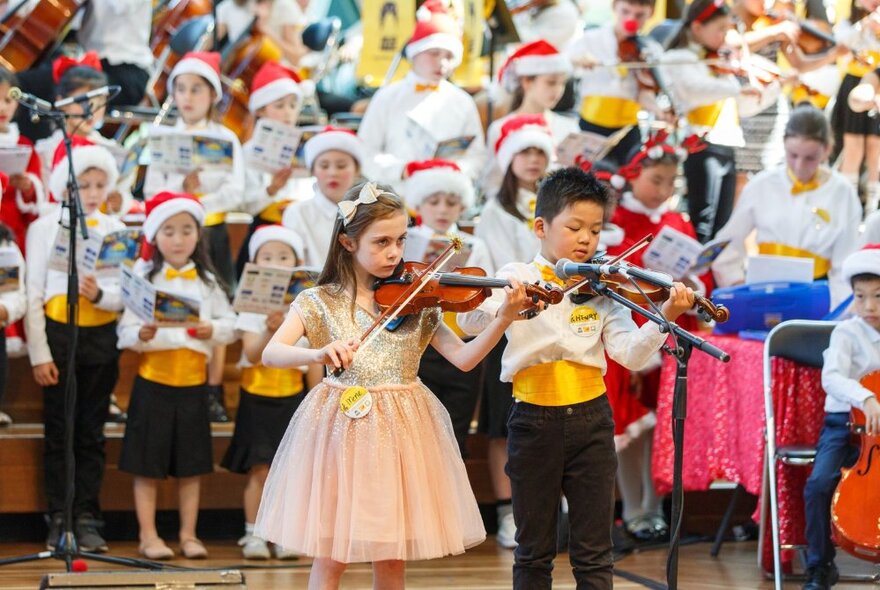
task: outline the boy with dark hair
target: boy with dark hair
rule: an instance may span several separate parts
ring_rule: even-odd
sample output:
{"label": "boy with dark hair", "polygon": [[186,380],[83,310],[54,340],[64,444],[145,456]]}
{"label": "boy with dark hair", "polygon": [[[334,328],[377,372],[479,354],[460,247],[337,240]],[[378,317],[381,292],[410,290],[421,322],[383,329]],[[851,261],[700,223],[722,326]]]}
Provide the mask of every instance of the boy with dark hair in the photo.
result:
{"label": "boy with dark hair", "polygon": [[[641,143],[637,115],[640,110],[646,110],[661,118],[667,118],[671,115],[656,105],[656,93],[639,82],[642,76],[650,76],[649,70],[639,70],[622,67],[609,67],[607,65],[620,62],[619,44],[629,38],[635,37],[654,14],[654,0],[614,0],[612,4],[613,22],[597,27],[587,29],[569,44],[565,52],[576,67],[584,68],[581,72],[575,72],[581,78],[577,89],[580,129],[608,136],[627,126],[634,126],[606,157],[619,165],[625,164],[627,154]],[[650,37],[640,37],[639,41],[642,51],[642,58],[649,61],[657,61],[662,53],[662,47]]]}
{"label": "boy with dark hair", "polygon": [[[551,307],[532,320],[513,325],[506,332],[508,343],[502,359],[501,381],[512,381],[515,402],[508,421],[508,472],[512,485],[513,510],[517,529],[513,580],[515,589],[541,590],[551,587],[560,493],[568,499],[571,528],[570,559],[579,588],[612,588],[611,533],[616,465],[611,409],[604,393],[605,353],[629,368],[640,369],[662,345],[666,338],[653,323],[637,329],[627,309],[599,296],[585,301],[577,295]],[[536,205],[534,230],[542,245],[532,263],[511,263],[500,269],[496,276],[525,282],[546,281],[562,283],[554,274],[554,266],[562,257],[583,263],[595,256],[608,197],[605,189],[593,176],[575,167],[553,171],[540,185]],[[459,324],[466,332],[476,333],[493,318],[503,299],[495,294],[476,311],[459,317]],[[671,322],[693,305],[693,292],[677,282],[662,309]]]}
{"label": "boy with dark hair", "polygon": [[804,491],[807,546],[807,580],[803,590],[825,590],[837,583],[839,575],[834,562],[835,551],[831,538],[831,500],[840,479],[840,468],[854,464],[858,457],[859,448],[851,444],[851,434],[849,425],[851,408],[859,408],[866,416],[865,426],[867,435],[876,435],[880,430],[880,404],[874,394],[858,381],[868,374],[880,370],[880,244],[873,244],[853,253],[843,261],[842,271],[845,280],[852,284],[855,317],[842,321],[832,332],[829,345],[824,354],[822,385],[826,393],[824,425],[820,433],[815,461]]}

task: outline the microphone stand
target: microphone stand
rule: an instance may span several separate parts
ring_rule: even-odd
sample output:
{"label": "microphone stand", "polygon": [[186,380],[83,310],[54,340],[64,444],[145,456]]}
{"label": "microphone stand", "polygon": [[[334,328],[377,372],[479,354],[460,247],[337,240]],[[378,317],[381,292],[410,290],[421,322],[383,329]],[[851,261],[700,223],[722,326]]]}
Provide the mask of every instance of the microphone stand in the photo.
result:
{"label": "microphone stand", "polygon": [[[614,291],[595,276],[589,279],[588,284],[594,292],[620,304],[659,326],[660,332],[672,334],[674,346],[664,345],[662,349],[676,360],[676,377],[673,396],[673,432],[674,454],[671,527],[667,567],[667,589],[677,590],[678,574],[678,564],[683,507],[683,449],[687,401],[688,362],[695,348],[723,362],[731,360],[728,354],[705,340],[681,328],[664,317],[654,305],[655,312],[641,307]],[[652,582],[651,587],[659,587]]]}
{"label": "microphone stand", "polygon": [[0,566],[53,558],[64,561],[67,572],[72,572],[74,559],[85,558],[97,561],[136,568],[158,570],[167,568],[187,569],[142,559],[116,557],[79,550],[73,530],[73,509],[75,490],[75,473],[74,434],[77,385],[75,376],[77,345],[79,331],[77,323],[79,292],[76,258],[77,240],[76,224],[84,240],[88,238],[88,228],[79,193],[72,153],[72,139],[67,131],[65,123],[69,117],[92,118],[91,102],[87,100],[81,103],[84,113],[72,115],[54,108],[49,109],[24,101],[19,102],[32,113],[33,118],[48,117],[62,131],[68,164],[67,201],[61,205],[69,211],[67,227],[62,214],[59,220],[60,227],[69,229],[67,301],[67,321],[68,355],[66,367],[67,375],[64,393],[64,404],[65,498],[62,529],[54,549],[22,556],[0,559]]}

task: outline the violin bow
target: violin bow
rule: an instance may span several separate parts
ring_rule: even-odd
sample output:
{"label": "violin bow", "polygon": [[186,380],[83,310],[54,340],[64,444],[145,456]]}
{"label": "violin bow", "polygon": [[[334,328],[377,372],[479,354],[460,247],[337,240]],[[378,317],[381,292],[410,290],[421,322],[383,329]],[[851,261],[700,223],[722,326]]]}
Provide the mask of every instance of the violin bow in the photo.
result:
{"label": "violin bow", "polygon": [[[634,244],[629,248],[617,256],[604,263],[612,265],[624,260],[636,252],[648,245],[654,238],[653,234],[647,234],[640,240]],[[579,288],[591,280],[591,277],[584,277],[568,286],[563,289],[563,293],[568,293]]]}

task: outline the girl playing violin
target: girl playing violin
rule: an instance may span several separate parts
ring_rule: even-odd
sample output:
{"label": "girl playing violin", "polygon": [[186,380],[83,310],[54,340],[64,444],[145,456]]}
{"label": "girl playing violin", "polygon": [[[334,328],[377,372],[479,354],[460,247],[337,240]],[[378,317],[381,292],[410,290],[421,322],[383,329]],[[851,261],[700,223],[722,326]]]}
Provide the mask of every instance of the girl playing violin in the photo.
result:
{"label": "girl playing violin", "polygon": [[850,288],[842,278],[840,268],[845,257],[856,248],[861,211],[854,189],[844,176],[824,165],[830,152],[832,143],[830,126],[822,111],[809,104],[802,104],[792,111],[784,133],[785,163],[756,175],[746,184],[730,219],[718,234],[718,238],[731,239],[730,243],[714,262],[713,269],[716,281],[721,286],[735,285],[744,281],[743,263],[746,257],[745,238],[756,229],[759,252],[763,254],[792,256],[812,259],[814,263],[814,278],[828,278],[832,308],[849,294]]}
{"label": "girl playing violin", "polygon": [[744,145],[735,99],[742,96],[760,97],[762,91],[752,86],[742,86],[733,73],[716,73],[704,60],[717,54],[724,44],[727,33],[733,24],[729,9],[724,0],[695,0],[687,7],[678,33],[673,36],[661,61],[671,65],[661,66],[660,72],[678,110],[687,117],[688,132],[705,135],[708,148],[686,159],[684,170],[687,181],[688,212],[695,225],[697,236],[703,242],[710,240],[727,220],[733,207],[736,184],[736,164],[734,148]]}
{"label": "girl playing violin", "polygon": [[[512,281],[497,315],[483,334],[465,345],[441,320],[441,310],[432,306],[412,315],[393,331],[380,330],[375,341],[360,349],[358,338],[378,314],[373,282],[391,276],[402,257],[408,219],[404,205],[396,195],[370,182],[353,188],[340,205],[329,256],[316,287],[299,293],[286,319],[267,346],[262,359],[266,366],[286,369],[315,362],[346,370],[340,375],[328,377],[308,394],[292,420],[271,467],[257,519],[255,535],[314,558],[309,587],[337,588],[348,563],[373,562],[374,588],[403,589],[405,561],[455,555],[483,541],[486,536],[446,411],[432,393],[417,380],[418,361],[429,343],[461,370],[471,370],[495,344],[520,312],[531,305],[521,284]],[[293,345],[305,334],[313,349]]]}

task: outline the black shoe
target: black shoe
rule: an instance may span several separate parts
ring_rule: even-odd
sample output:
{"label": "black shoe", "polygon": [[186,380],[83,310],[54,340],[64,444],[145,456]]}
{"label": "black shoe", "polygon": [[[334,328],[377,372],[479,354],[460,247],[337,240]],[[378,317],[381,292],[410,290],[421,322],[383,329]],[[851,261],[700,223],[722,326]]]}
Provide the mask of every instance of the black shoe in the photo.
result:
{"label": "black shoe", "polygon": [[103,523],[94,518],[91,514],[85,513],[77,517],[74,527],[74,531],[79,549],[86,552],[96,552],[100,553],[108,551],[108,547],[106,542],[97,529],[103,525]]}
{"label": "black shoe", "polygon": [[209,386],[209,416],[211,422],[224,423],[228,423],[230,420],[223,405],[220,400],[222,399],[223,391],[222,386]]}
{"label": "black shoe", "polygon": [[62,513],[55,513],[51,515],[45,515],[45,519],[48,529],[46,540],[46,548],[54,552],[63,527],[63,517]]}
{"label": "black shoe", "polygon": [[108,413],[107,422],[110,423],[124,424],[126,422],[127,416],[125,412],[119,407],[118,402],[115,395],[111,395]]}
{"label": "black shoe", "polygon": [[807,580],[801,590],[828,590],[839,581],[839,572],[835,564],[832,563],[826,566],[816,566],[807,570]]}

